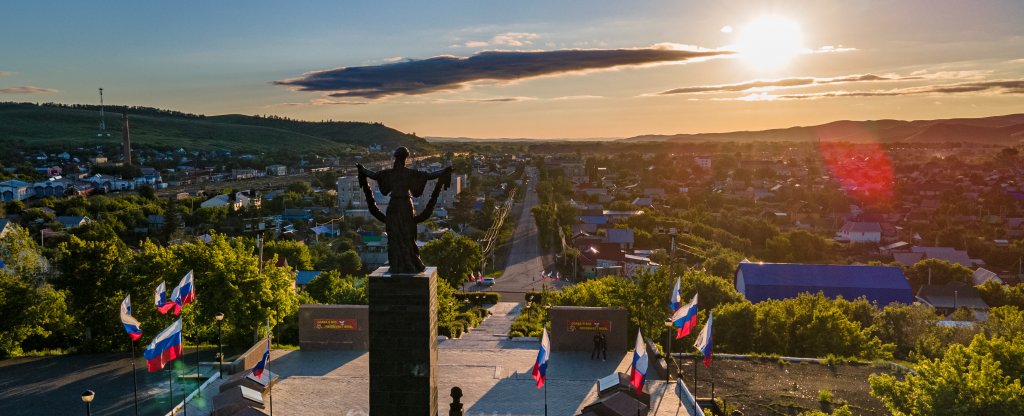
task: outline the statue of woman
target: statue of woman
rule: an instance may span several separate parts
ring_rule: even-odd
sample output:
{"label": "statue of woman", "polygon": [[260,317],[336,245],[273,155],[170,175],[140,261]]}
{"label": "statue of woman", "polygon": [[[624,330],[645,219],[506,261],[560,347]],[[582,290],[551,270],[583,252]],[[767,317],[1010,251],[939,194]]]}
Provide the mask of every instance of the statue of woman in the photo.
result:
{"label": "statue of woman", "polygon": [[[393,274],[416,274],[425,270],[416,245],[416,225],[430,218],[441,189],[450,188],[452,167],[448,167],[436,172],[425,172],[408,168],[404,165],[411,152],[405,147],[400,147],[394,151],[394,163],[392,168],[374,172],[358,164],[358,180],[366,198],[369,211],[376,218],[385,223],[385,228],[388,235],[388,246],[389,272]],[[438,179],[428,203],[423,211],[417,214],[413,205],[413,198],[421,196],[428,181]],[[367,182],[367,178],[375,180],[382,194],[390,196],[386,214],[381,212],[376,205],[372,190]]]}

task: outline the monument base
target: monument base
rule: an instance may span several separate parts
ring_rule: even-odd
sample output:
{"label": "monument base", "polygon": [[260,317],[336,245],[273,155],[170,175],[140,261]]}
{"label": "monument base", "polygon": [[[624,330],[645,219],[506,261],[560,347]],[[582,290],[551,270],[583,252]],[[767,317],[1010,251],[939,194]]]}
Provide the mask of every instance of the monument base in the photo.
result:
{"label": "monument base", "polygon": [[429,266],[424,272],[416,274],[391,274],[388,267],[380,267],[368,277],[369,319],[369,355],[370,415],[436,416],[438,412],[437,371],[438,362],[437,347],[437,269]]}

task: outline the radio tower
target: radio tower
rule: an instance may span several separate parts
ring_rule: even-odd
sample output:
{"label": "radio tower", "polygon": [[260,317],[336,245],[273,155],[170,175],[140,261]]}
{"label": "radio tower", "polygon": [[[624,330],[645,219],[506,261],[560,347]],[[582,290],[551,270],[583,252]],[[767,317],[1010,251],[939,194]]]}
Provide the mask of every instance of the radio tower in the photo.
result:
{"label": "radio tower", "polygon": [[110,134],[106,131],[105,124],[104,106],[103,97],[103,88],[99,88],[99,92],[101,105],[100,110],[100,130],[96,137],[110,137]]}

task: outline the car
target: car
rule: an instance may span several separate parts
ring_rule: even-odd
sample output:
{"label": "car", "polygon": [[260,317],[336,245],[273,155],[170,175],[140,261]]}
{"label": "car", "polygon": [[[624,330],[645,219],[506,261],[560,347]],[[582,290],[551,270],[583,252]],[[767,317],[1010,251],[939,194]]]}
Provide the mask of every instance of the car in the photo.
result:
{"label": "car", "polygon": [[495,279],[493,278],[485,278],[478,281],[477,284],[481,286],[487,286],[489,287],[494,285],[495,283]]}

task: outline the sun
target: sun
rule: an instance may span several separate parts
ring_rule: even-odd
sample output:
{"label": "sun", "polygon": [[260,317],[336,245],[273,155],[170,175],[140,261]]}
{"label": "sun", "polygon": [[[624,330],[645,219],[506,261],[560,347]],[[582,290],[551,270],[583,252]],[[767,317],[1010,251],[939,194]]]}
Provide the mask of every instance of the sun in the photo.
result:
{"label": "sun", "polygon": [[764,16],[753,21],[740,29],[735,47],[740,59],[752,66],[759,69],[773,69],[784,65],[804,50],[803,41],[803,36],[800,26],[795,21],[779,16]]}

